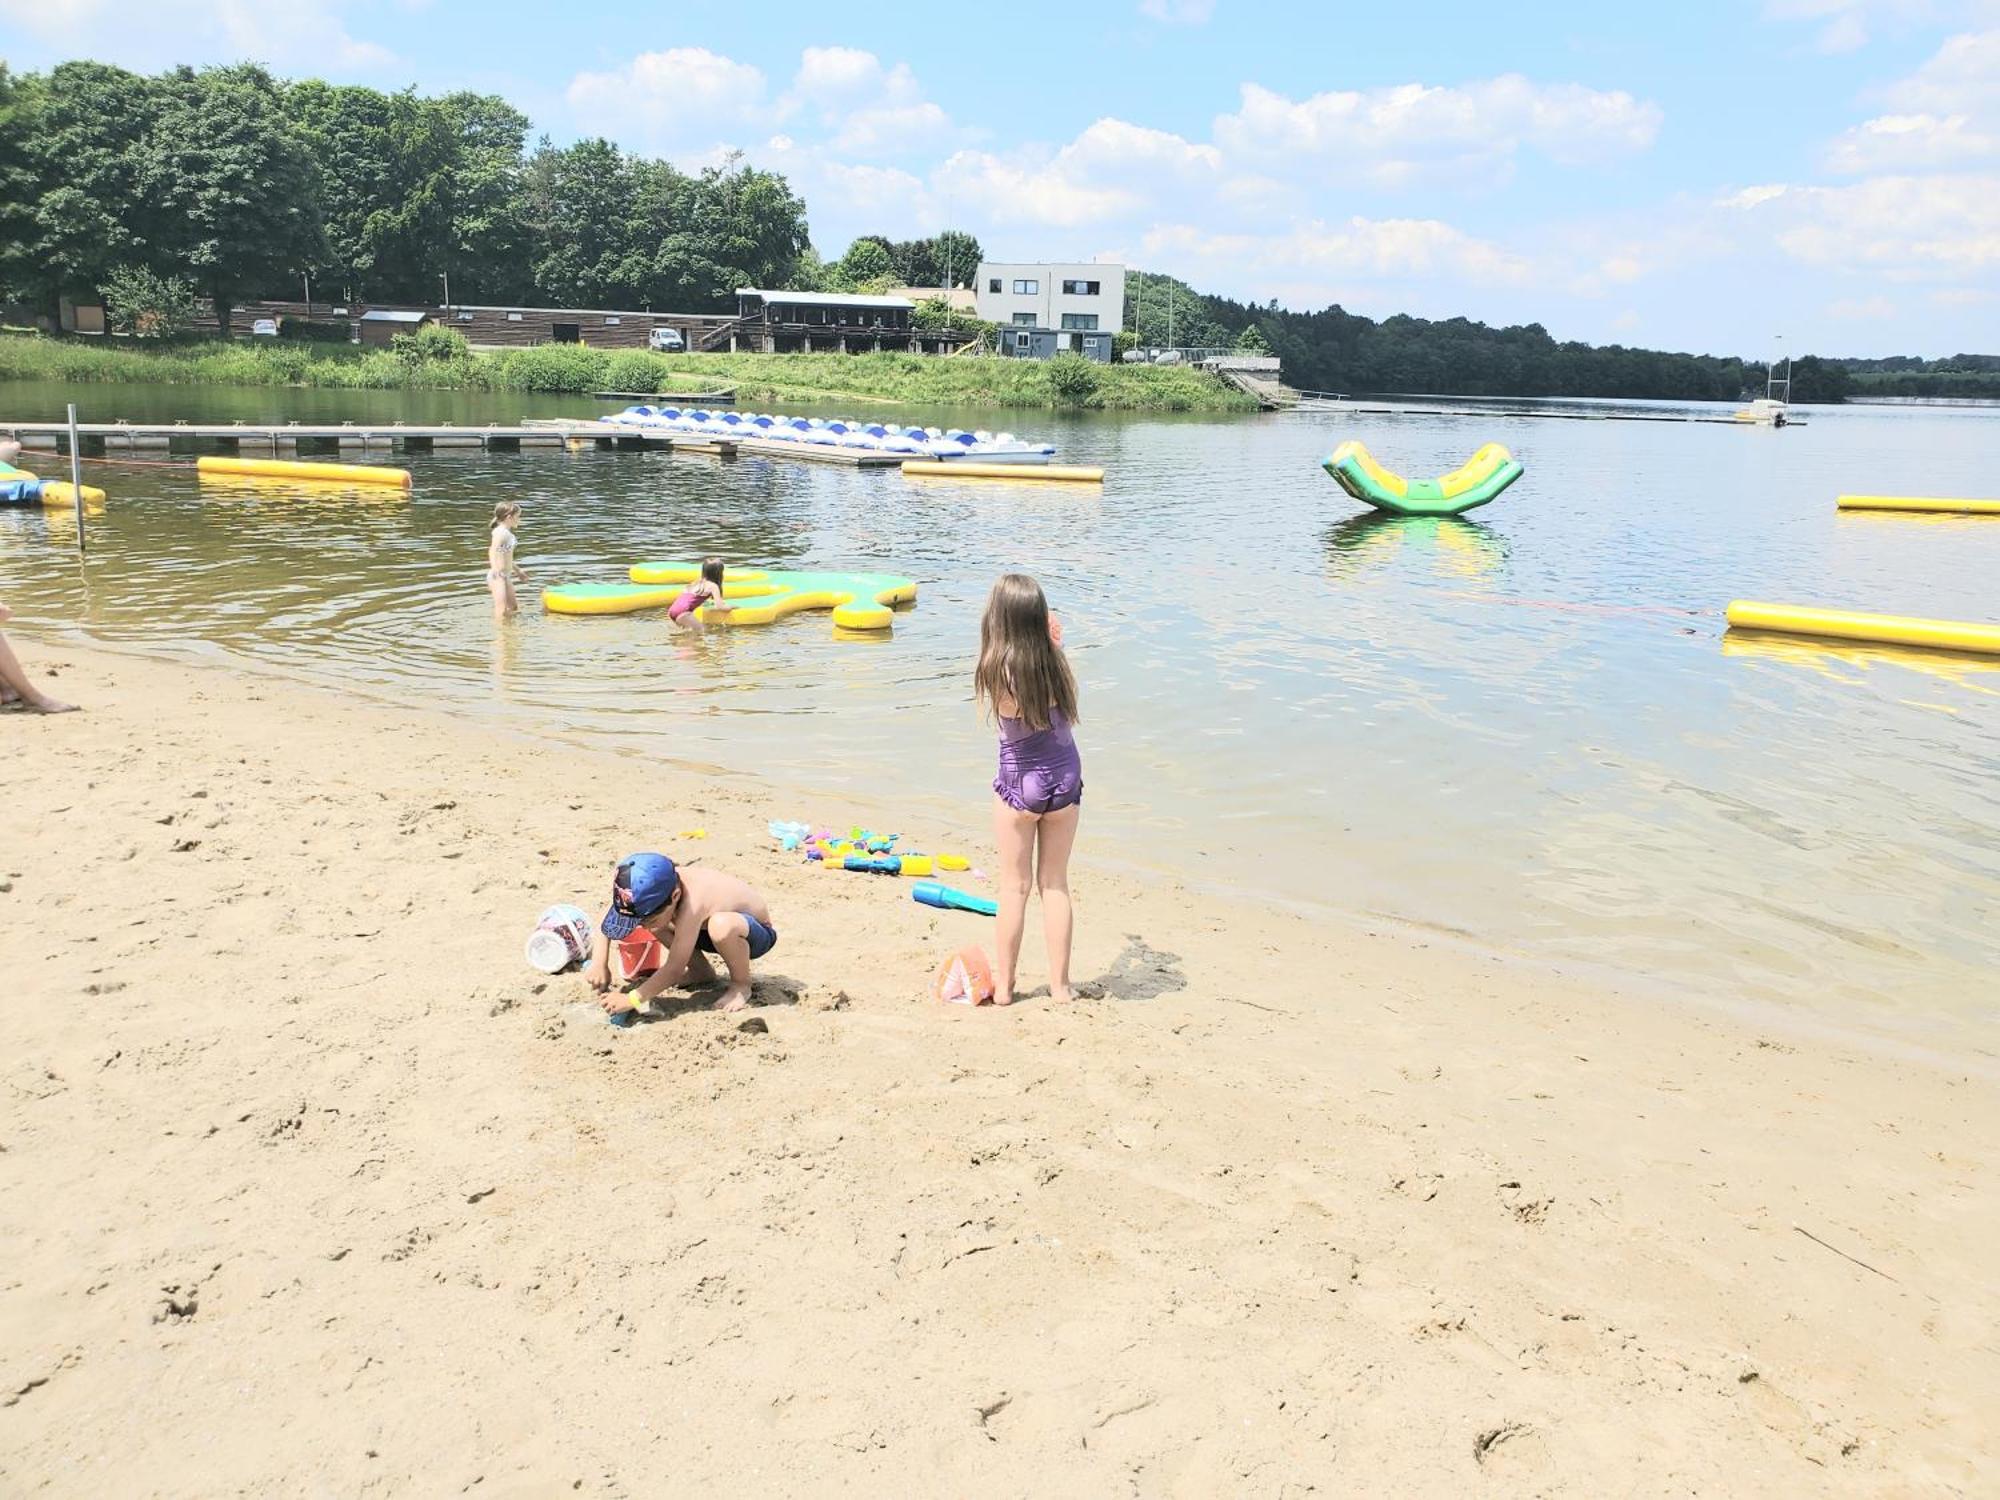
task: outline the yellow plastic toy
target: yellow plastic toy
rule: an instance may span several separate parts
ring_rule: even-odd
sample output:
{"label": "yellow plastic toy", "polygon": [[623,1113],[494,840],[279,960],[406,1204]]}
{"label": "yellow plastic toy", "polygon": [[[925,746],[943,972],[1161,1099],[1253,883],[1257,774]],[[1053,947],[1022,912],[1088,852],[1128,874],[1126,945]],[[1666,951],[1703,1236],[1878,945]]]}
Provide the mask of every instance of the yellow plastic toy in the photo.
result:
{"label": "yellow plastic toy", "polygon": [[1726,616],[1730,628],[1984,654],[2000,654],[2000,625],[1871,614],[1738,600],[1728,604]]}
{"label": "yellow plastic toy", "polygon": [[[706,607],[696,612],[704,624],[761,625],[800,611],[831,609],[833,625],[845,630],[880,631],[892,628],[895,605],[915,601],[918,586],[911,579],[884,574],[742,570],[732,569],[726,574],[723,593],[730,610],[719,616]],[[670,607],[686,585],[700,578],[700,566],[683,563],[636,564],[628,570],[633,586],[584,584],[553,587],[543,590],[543,605],[552,613],[580,615],[619,614]]]}
{"label": "yellow plastic toy", "polygon": [[945,477],[1102,484],[1105,470],[1097,466],[1075,466],[983,463],[955,460],[946,462],[906,461],[900,466],[901,474],[917,477]]}
{"label": "yellow plastic toy", "polygon": [[[47,508],[73,508],[77,492],[67,481],[43,481],[32,472],[0,463],[0,506],[39,506]],[[80,488],[86,509],[94,512],[101,509],[106,498],[105,491],[97,487],[85,485]]]}

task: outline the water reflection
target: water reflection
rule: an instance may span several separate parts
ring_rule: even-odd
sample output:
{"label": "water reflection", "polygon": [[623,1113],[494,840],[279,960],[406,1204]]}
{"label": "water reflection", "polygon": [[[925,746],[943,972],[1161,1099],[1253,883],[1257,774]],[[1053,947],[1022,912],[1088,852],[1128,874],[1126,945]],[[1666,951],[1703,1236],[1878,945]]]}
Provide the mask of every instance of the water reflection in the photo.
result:
{"label": "water reflection", "polygon": [[2000,658],[1903,646],[1813,640],[1779,634],[1733,629],[1722,635],[1721,648],[1726,657],[1808,670],[1832,681],[1854,685],[1865,683],[1872,668],[1898,668],[1945,682],[1969,692],[2000,697]]}
{"label": "water reflection", "polygon": [[1436,573],[1462,579],[1490,579],[1503,572],[1509,555],[1506,537],[1484,522],[1464,517],[1405,517],[1370,511],[1333,524],[1324,535],[1329,576],[1352,578],[1405,554],[1433,559]]}

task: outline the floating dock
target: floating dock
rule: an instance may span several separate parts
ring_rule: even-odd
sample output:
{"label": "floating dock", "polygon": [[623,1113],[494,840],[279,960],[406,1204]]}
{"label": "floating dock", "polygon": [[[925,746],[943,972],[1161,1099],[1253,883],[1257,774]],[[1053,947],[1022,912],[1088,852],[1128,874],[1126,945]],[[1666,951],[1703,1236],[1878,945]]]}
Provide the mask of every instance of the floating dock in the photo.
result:
{"label": "floating dock", "polygon": [[[1628,421],[1685,424],[1748,425],[1731,416],[1688,413],[1577,409],[1544,409],[1505,407],[1475,408],[1406,404],[1359,403],[1327,393],[1303,392],[1298,403],[1287,409],[1299,413],[1363,416],[1440,416],[1488,419],[1515,418],[1581,421]],[[1784,427],[1803,427],[1809,425],[1806,421],[1788,416]]]}
{"label": "floating dock", "polygon": [[1929,514],[2000,516],[2000,499],[1864,495],[1844,495],[1837,498],[1837,508],[1841,510],[1876,511]]}
{"label": "floating dock", "polygon": [[[501,451],[586,444],[635,451],[683,451],[733,456],[740,445],[736,440],[702,435],[657,433],[624,425],[585,419],[524,419],[517,424],[315,423],[78,423],[77,430],[84,455],[101,457],[149,450],[289,453],[303,445],[362,451],[434,452],[460,448]],[[65,422],[17,422],[0,419],[0,435],[15,437],[25,447],[66,451],[68,426]]]}

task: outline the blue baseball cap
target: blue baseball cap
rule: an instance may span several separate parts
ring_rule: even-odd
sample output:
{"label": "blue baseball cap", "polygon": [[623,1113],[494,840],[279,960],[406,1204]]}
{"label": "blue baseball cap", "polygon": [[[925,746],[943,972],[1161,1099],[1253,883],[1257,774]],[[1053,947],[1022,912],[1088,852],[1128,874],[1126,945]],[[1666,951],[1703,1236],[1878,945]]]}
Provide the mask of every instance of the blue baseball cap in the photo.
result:
{"label": "blue baseball cap", "polygon": [[627,857],[616,869],[612,902],[601,923],[601,931],[614,941],[624,938],[670,902],[681,886],[674,862],[666,856],[655,853],[638,853]]}

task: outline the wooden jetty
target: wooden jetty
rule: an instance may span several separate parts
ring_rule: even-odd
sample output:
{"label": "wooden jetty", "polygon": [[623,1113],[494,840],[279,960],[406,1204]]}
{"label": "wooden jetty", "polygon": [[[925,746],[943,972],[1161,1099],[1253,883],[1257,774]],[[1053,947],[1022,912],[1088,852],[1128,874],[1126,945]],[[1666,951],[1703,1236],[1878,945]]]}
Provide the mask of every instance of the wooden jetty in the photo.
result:
{"label": "wooden jetty", "polygon": [[[534,447],[594,446],[603,449],[704,454],[728,458],[751,454],[855,468],[897,467],[908,455],[742,436],[674,432],[592,419],[523,419],[515,424],[466,425],[401,423],[371,424],[140,422],[78,423],[78,438],[85,457],[106,457],[150,451],[290,455],[305,451],[429,453],[466,449],[513,451]],[[0,435],[15,436],[26,447],[67,452],[65,422],[12,422],[0,418]]]}
{"label": "wooden jetty", "polygon": [[[562,447],[572,444],[641,451],[691,451],[733,456],[738,445],[733,439],[658,432],[623,424],[584,419],[524,419],[517,424],[316,423],[145,423],[139,422],[79,423],[76,430],[85,455],[103,457],[146,450],[286,453],[304,448],[416,453],[474,448],[492,451],[514,451],[528,447]],[[0,419],[0,435],[13,436],[26,447],[66,451],[66,422],[18,422]]]}
{"label": "wooden jetty", "polygon": [[599,391],[591,393],[595,399],[660,404],[672,403],[678,406],[729,406],[734,404],[736,394],[735,387],[721,390],[705,392],[653,392]]}

